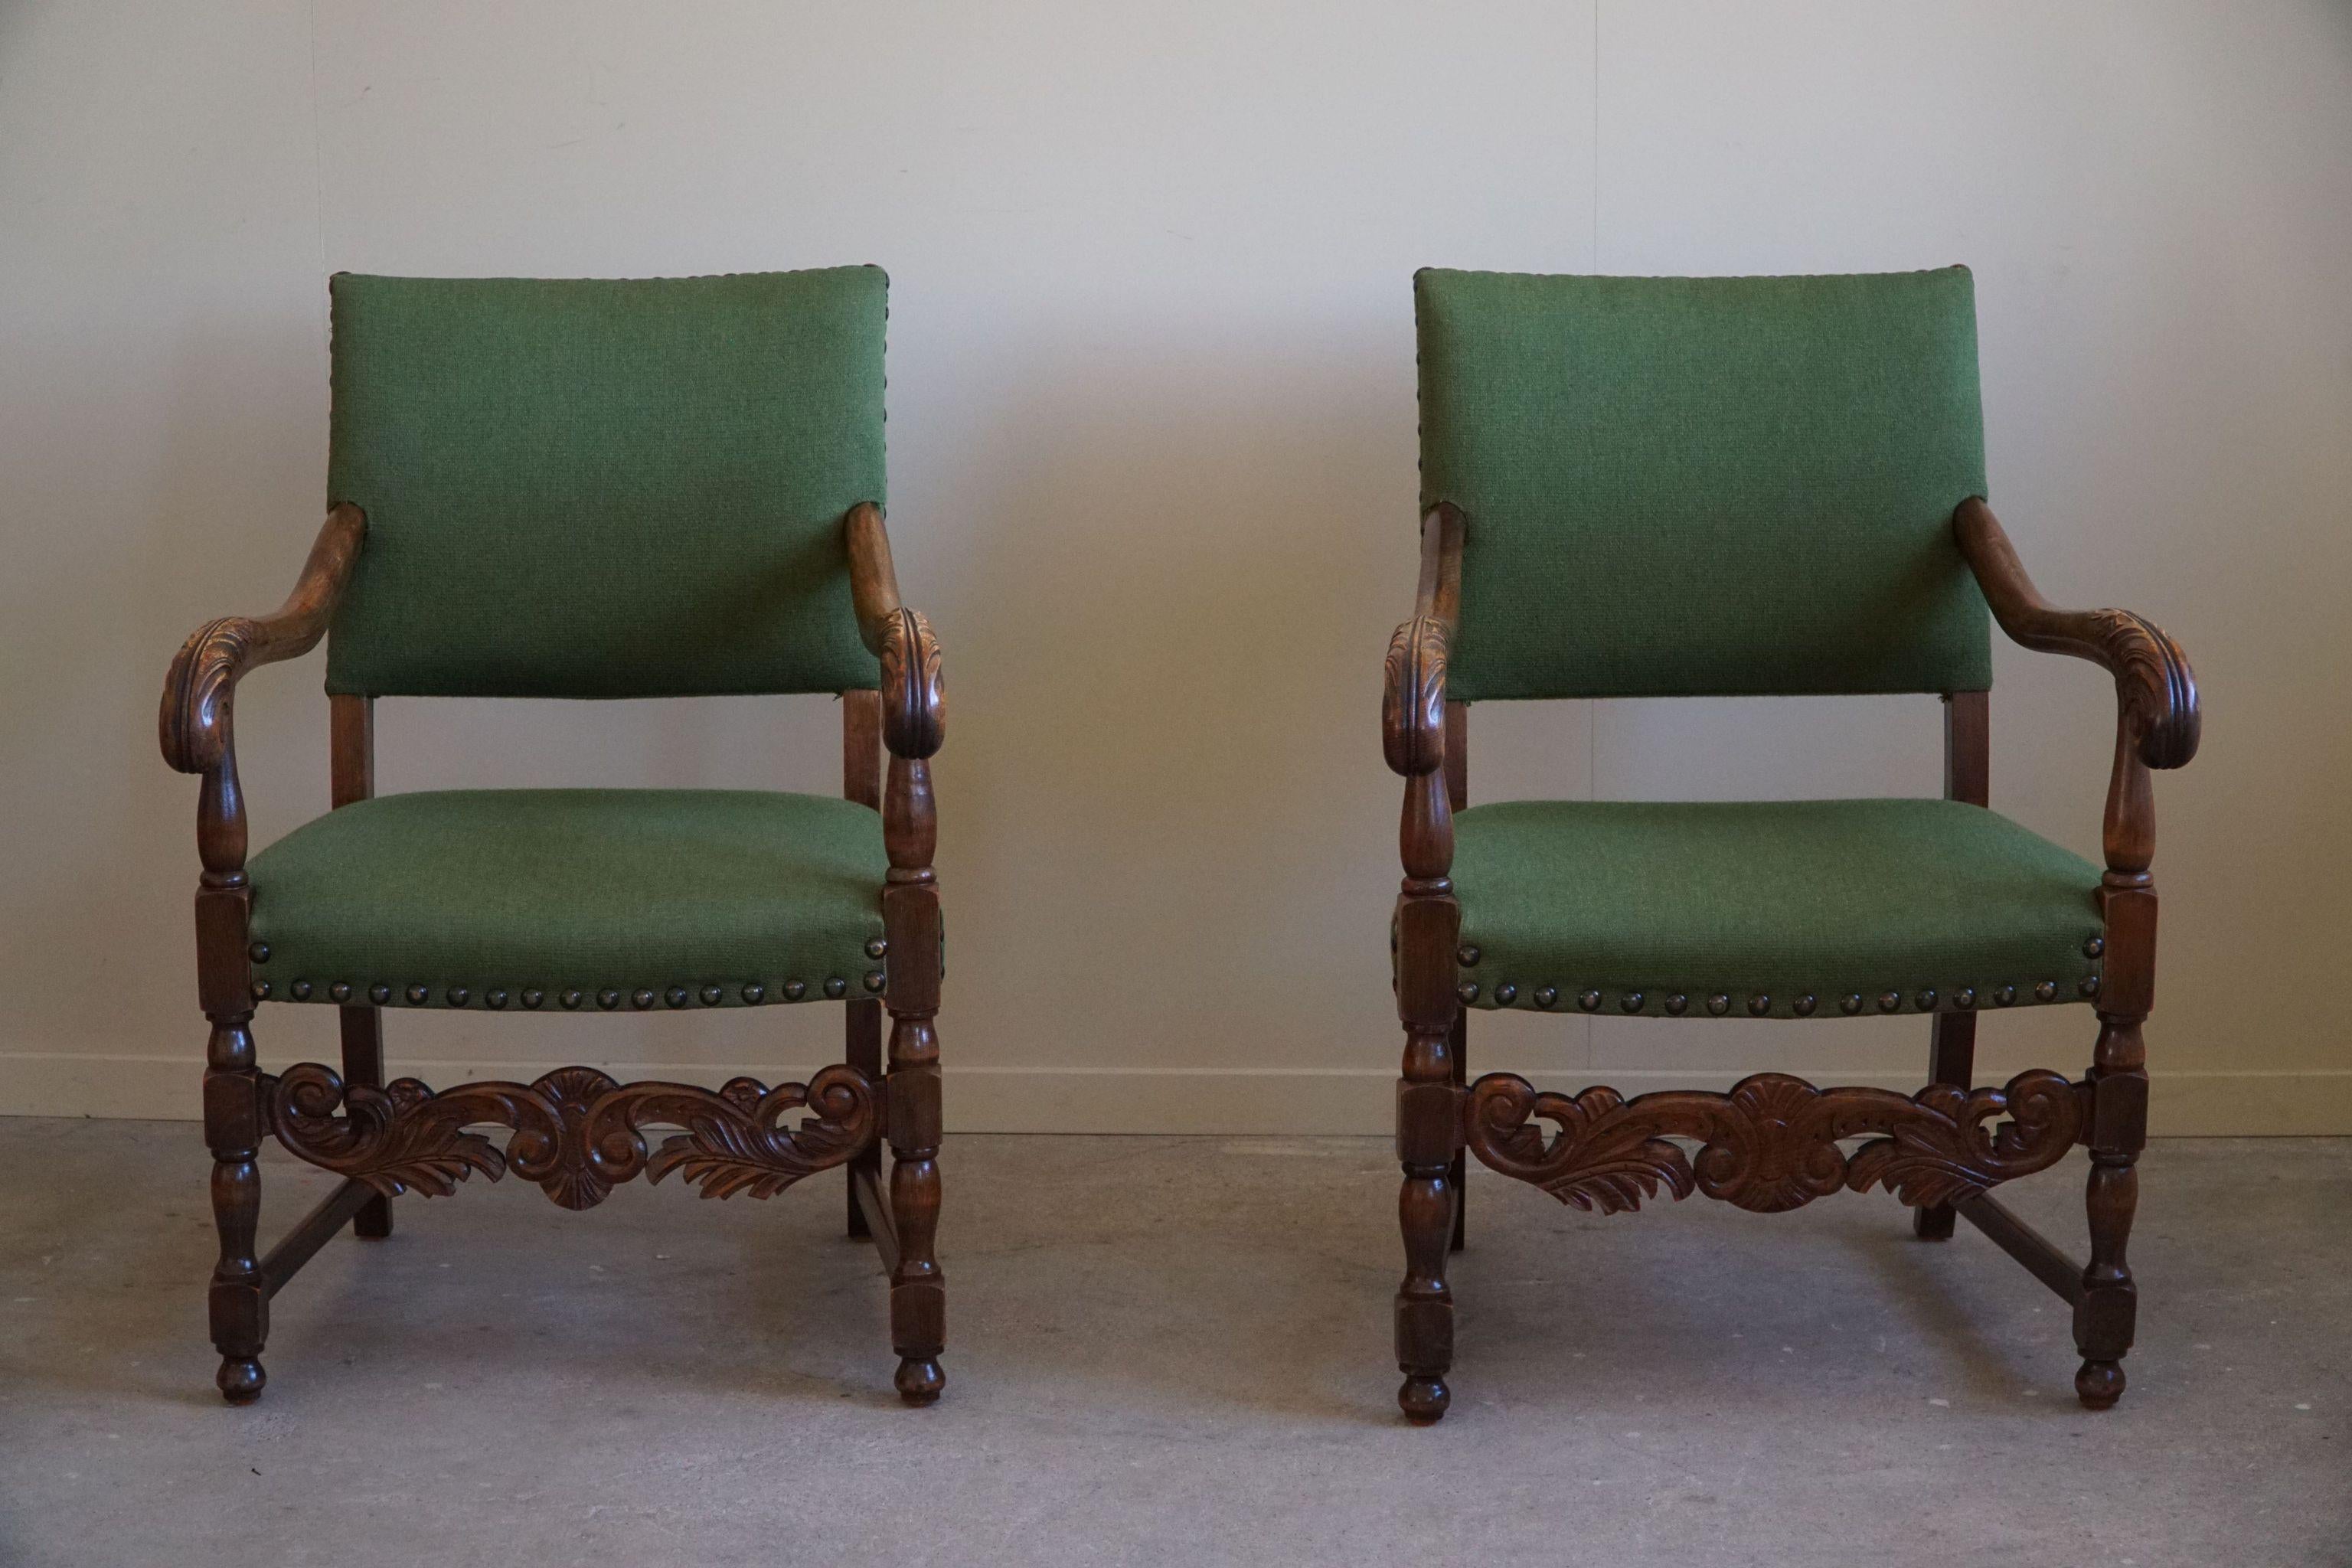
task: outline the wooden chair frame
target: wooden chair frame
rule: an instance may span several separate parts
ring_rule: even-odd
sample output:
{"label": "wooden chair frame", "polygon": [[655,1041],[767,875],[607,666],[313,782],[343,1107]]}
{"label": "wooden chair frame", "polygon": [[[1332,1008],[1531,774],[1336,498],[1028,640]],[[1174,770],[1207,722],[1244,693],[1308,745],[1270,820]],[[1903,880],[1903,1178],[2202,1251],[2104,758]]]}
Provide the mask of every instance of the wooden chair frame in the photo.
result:
{"label": "wooden chair frame", "polygon": [[[885,966],[866,981],[881,997],[846,997],[846,1059],[799,1085],[737,1079],[717,1091],[664,1081],[618,1084],[594,1068],[563,1067],[531,1083],[473,1082],[438,1094],[414,1079],[384,1082],[381,1011],[396,999],[387,985],[358,997],[339,982],[342,1071],[307,1062],[273,1076],[258,1069],[250,1024],[269,987],[251,972],[247,819],[233,738],[236,685],[251,668],[303,655],[322,638],[365,544],[366,518],[355,505],[332,508],[291,595],[269,616],[215,619],[198,628],[173,658],[162,699],[159,733],[167,763],[201,779],[196,836],[203,868],[195,899],[198,995],[209,1026],[203,1110],[219,1252],[209,1291],[210,1332],[222,1358],[216,1384],[233,1405],[260,1396],[270,1299],[348,1222],[365,1238],[391,1234],[391,1199],[405,1191],[445,1196],[473,1170],[495,1181],[510,1164],[566,1208],[593,1207],[619,1181],[678,1172],[707,1196],[770,1196],[816,1170],[847,1166],[849,1234],[873,1238],[888,1275],[897,1389],[909,1404],[929,1404],[940,1394],[945,1293],[933,1247],[939,1205],[940,923],[933,862],[937,826],[929,761],[942,742],[945,716],[940,648],[924,616],[901,604],[881,509],[861,502],[843,521],[857,626],[880,665],[880,689],[843,692],[844,795],[880,811],[889,868],[880,894],[886,937],[866,951]],[[345,1180],[264,1256],[255,1255],[260,1187],[257,1153],[265,1135]],[[331,806],[339,808],[373,795],[373,698],[331,696]],[[686,1128],[649,1153],[641,1129],[652,1123]],[[513,1130],[503,1152],[467,1127],[484,1123]],[[879,1167],[884,1140],[894,1156],[886,1196]],[[661,999],[680,1008],[698,999],[675,987]],[[792,1130],[780,1119],[803,1106],[814,1114]],[[892,1017],[886,1072],[880,1026],[883,1010]],[[528,1010],[551,999],[529,990],[515,998]],[[652,991],[628,998],[639,1011],[656,1005]],[[509,1000],[496,990],[480,1000],[494,1010]]]}
{"label": "wooden chair frame", "polygon": [[[1955,510],[1954,535],[2001,629],[2023,647],[2088,659],[2114,676],[2119,713],[2104,826],[2102,976],[2084,983],[2100,1022],[2090,1070],[2078,1083],[2036,1069],[1997,1089],[1971,1089],[1978,997],[1971,992],[1909,999],[1934,1016],[1928,1087],[1912,1097],[1873,1088],[1819,1089],[1785,1074],[1757,1074],[1723,1094],[1675,1090],[1627,1099],[1602,1086],[1571,1096],[1539,1094],[1515,1074],[1466,1079],[1466,1009],[1458,993],[1460,910],[1452,888],[1453,816],[1467,805],[1467,704],[1447,700],[1446,664],[1459,614],[1464,514],[1444,502],[1424,516],[1415,614],[1395,632],[1386,657],[1382,734],[1388,764],[1406,781],[1400,839],[1404,877],[1396,912],[1396,997],[1406,1036],[1395,1121],[1406,1271],[1394,1300],[1401,1407],[1416,1425],[1437,1422],[1449,1405],[1454,1308],[1444,1263],[1463,1245],[1465,1153],[1580,1208],[1612,1213],[1633,1209],[1663,1186],[1677,1200],[1696,1190],[1759,1213],[1794,1208],[1835,1190],[1882,1184],[1913,1208],[1919,1237],[1943,1240],[1964,1216],[2073,1307],[2080,1402],[2095,1411],[2114,1405],[2126,1385],[2121,1362],[2133,1342],[2137,1292],[2126,1258],[2146,1128],[2147,1084],[2142,1026],[2152,1002],[2157,915],[2152,770],[2185,766],[2198,749],[2200,717],[2195,680],[2181,648],[2148,620],[2126,611],[2061,611],[2038,594],[1986,501],[1971,497]],[[2088,1263],[2079,1265],[1991,1195],[1992,1185],[2052,1165],[2078,1142],[2088,1147]],[[1989,694],[1945,693],[1945,795],[1981,806],[1989,803]],[[1849,1154],[1839,1142],[1866,1133],[1874,1139]],[[1695,1163],[1670,1137],[1701,1142]],[[1889,992],[1880,1010],[1899,1011],[1906,999]]]}

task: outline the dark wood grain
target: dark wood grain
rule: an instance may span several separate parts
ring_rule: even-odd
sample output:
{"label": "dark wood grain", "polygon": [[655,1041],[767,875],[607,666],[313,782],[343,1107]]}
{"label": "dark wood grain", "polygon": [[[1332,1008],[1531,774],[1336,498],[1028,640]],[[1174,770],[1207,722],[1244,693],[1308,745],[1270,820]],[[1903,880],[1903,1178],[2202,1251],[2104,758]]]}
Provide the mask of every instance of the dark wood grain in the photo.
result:
{"label": "dark wood grain", "polygon": [[[337,809],[373,798],[374,792],[374,699],[362,694],[331,694],[331,803]],[[347,1082],[379,1089],[385,1083],[381,1009],[373,1005],[342,1005],[340,1017],[342,1076]],[[394,1226],[390,1197],[378,1194],[359,1207],[354,1215],[354,1234],[373,1240],[390,1237]]]}
{"label": "dark wood grain", "polygon": [[888,1194],[898,1257],[890,1268],[892,1340],[901,1359],[895,1384],[906,1402],[921,1405],[938,1399],[945,1382],[939,1360],[944,1340],[944,1279],[934,1253],[941,1189],[938,1161],[941,1120],[937,1014],[940,979],[941,933],[934,860],[938,827],[929,763],[943,742],[946,720],[940,649],[926,618],[901,602],[887,535],[880,508],[866,502],[850,510],[845,528],[855,605],[863,638],[880,662],[881,732],[888,761],[882,802],[885,844],[889,864],[883,901],[887,956],[883,1003],[889,1015],[887,1122],[893,1158]]}
{"label": "dark wood grain", "polygon": [[[2059,1074],[2036,1069],[2020,1075],[2000,1090],[1934,1085],[1913,1096],[1869,1087],[1821,1089],[1785,1074],[1755,1074],[1727,1093],[1671,1089],[1626,1100],[1603,1086],[1570,1095],[1539,1093],[1516,1074],[1488,1074],[1471,1087],[1463,1112],[1467,1146],[1482,1162],[1577,1207],[1609,1214],[1634,1209],[1663,1188],[1676,1200],[1696,1192],[1757,1213],[1784,1213],[1845,1187],[1859,1192],[1879,1184],[1912,1206],[1950,1203],[2051,1166],[2074,1145],[2083,1126],[2084,1096]],[[1694,1162],[1671,1138],[1696,1139],[1703,1145]],[[1869,1134],[1878,1136],[1847,1154],[1839,1142]],[[1546,1140],[1538,1124],[1547,1121],[1559,1130]]]}
{"label": "dark wood grain", "polygon": [[257,1153],[265,1125],[252,1032],[247,819],[234,743],[234,698],[237,683],[248,670],[305,653],[323,637],[365,542],[366,520],[360,509],[344,504],[330,510],[292,592],[276,612],[257,617],[232,616],[209,621],[191,635],[171,662],[159,709],[159,739],[166,763],[180,772],[199,774],[197,843],[202,868],[195,900],[198,999],[209,1025],[203,1092],[205,1138],[214,1160],[210,1189],[218,1249],[208,1296],[209,1330],[221,1360],[215,1382],[225,1398],[240,1405],[259,1397],[267,1380],[259,1357],[267,1341],[269,1292],[255,1253],[261,1190]]}
{"label": "dark wood grain", "polygon": [[[655,1080],[622,1084],[589,1066],[560,1068],[530,1083],[479,1079],[437,1093],[417,1079],[403,1079],[382,1089],[347,1083],[323,1064],[303,1063],[264,1083],[268,1125],[279,1142],[297,1156],[388,1196],[408,1191],[446,1197],[476,1171],[495,1182],[511,1167],[563,1208],[585,1209],[602,1203],[614,1186],[642,1174],[657,1183],[674,1171],[709,1197],[770,1197],[813,1173],[844,1163],[875,1139],[881,1111],[878,1087],[846,1064],[825,1068],[806,1083],[768,1086],[740,1077],[717,1090]],[[686,1129],[649,1153],[641,1129],[661,1123]],[[488,1124],[513,1130],[503,1152],[470,1128]],[[813,1115],[787,1127],[789,1113],[806,1108]]]}
{"label": "dark wood grain", "polygon": [[[242,1404],[262,1393],[269,1300],[347,1222],[369,1237],[390,1233],[389,1197],[404,1191],[446,1194],[475,1171],[495,1178],[511,1166],[567,1208],[593,1207],[618,1181],[677,1173],[708,1196],[769,1196],[815,1172],[846,1164],[852,1234],[871,1235],[892,1279],[891,1321],[900,1393],[913,1404],[936,1400],[942,1386],[943,1281],[935,1255],[940,1115],[936,1018],[941,973],[930,761],[944,739],[943,661],[927,619],[900,603],[879,509],[858,508],[844,518],[860,633],[877,658],[881,689],[844,692],[844,794],[880,813],[889,869],[877,897],[887,936],[868,948],[885,999],[846,1003],[845,1064],[822,1069],[806,1086],[737,1079],[715,1090],[667,1082],[617,1083],[593,1067],[562,1067],[531,1083],[475,1082],[437,1093],[414,1079],[385,1081],[378,1007],[341,1006],[342,1070],[306,1062],[273,1077],[259,1070],[254,1047],[247,824],[234,743],[233,693],[245,672],[308,651],[323,637],[365,541],[365,517],[348,505],[331,510],[294,592],[273,615],[210,621],[184,645],[166,677],[158,731],[167,763],[199,775],[198,1000],[209,1021],[204,1108],[217,1248],[208,1302],[222,1394]],[[259,1142],[271,1135],[296,1155],[347,1179],[258,1259]],[[331,797],[337,810],[372,799],[375,787],[373,700],[337,693],[330,698]],[[886,1202],[878,1175],[885,1117],[896,1159]],[[641,1129],[658,1124],[684,1129],[649,1151]],[[893,1018],[886,1079],[880,1025],[885,1005]],[[472,1128],[509,1128],[503,1150]]]}
{"label": "dark wood grain", "polygon": [[1386,661],[1382,713],[1383,747],[1391,767],[1406,779],[1399,839],[1404,874],[1394,915],[1396,1002],[1406,1037],[1397,1091],[1396,1149],[1402,1173],[1398,1209],[1407,1266],[1394,1301],[1396,1355],[1402,1379],[1397,1402],[1409,1421],[1424,1425],[1442,1418],[1451,1401],[1446,1379],[1453,1355],[1454,1300],[1444,1272],[1457,1207],[1454,1183],[1463,1095],[1453,1057],[1461,1005],[1454,992],[1460,912],[1449,880],[1454,847],[1452,792],[1444,773],[1448,716],[1444,675],[1458,603],[1463,516],[1449,505],[1433,509],[1423,522],[1423,565],[1413,616],[1396,630]]}
{"label": "dark wood grain", "polygon": [[2096,1003],[2100,1026],[2090,1073],[2090,1170],[2085,1194],[2091,1250],[2074,1314],[2074,1334],[2084,1360],[2075,1382],[2081,1403],[2094,1410],[2113,1406],[2126,1387],[2122,1362],[2135,1335],[2137,1289],[2126,1255],[2137,1197],[2137,1162],[2145,1143],[2147,1088],[2142,1025],[2152,1005],[2158,900],[2150,870],[2156,837],[2152,771],[2183,766],[2195,756],[2202,731],[2196,678],[2182,648],[2146,617],[2122,609],[2071,611],[2054,607],[2036,590],[1997,518],[1981,498],[1970,498],[1955,511],[1954,533],[2001,628],[2021,646],[2090,660],[2113,675],[2117,694],[2117,725],[2102,835],[2105,863],[2101,889],[2105,928]]}
{"label": "dark wood grain", "polygon": [[[881,811],[884,770],[879,690],[854,689],[842,693],[843,797]],[[884,1073],[881,1003],[872,998],[856,998],[845,1003],[845,1060],[877,1082]],[[845,1229],[852,1238],[874,1237],[868,1205],[860,1201],[860,1177],[879,1190],[881,1147],[879,1141],[852,1159],[845,1178]],[[889,1250],[892,1267],[895,1263],[895,1242]]]}
{"label": "dark wood grain", "polygon": [[[2087,659],[2111,673],[2118,695],[2115,752],[2102,828],[2104,935],[2085,953],[2104,962],[2082,993],[2095,1000],[2100,1026],[2091,1069],[2079,1083],[2037,1068],[1997,1090],[1972,1087],[1978,1015],[1963,1006],[1937,1016],[1927,1088],[1913,1096],[1873,1088],[1819,1088],[1782,1074],[1757,1074],[1724,1094],[1681,1090],[1627,1100],[1602,1085],[1572,1095],[1541,1094],[1514,1074],[1489,1074],[1466,1087],[1466,1023],[1455,989],[1461,916],[1451,880],[1454,814],[1467,807],[1467,707],[1448,698],[1445,675],[1460,618],[1460,555],[1468,521],[1446,505],[1425,516],[1415,612],[1391,637],[1384,670],[1381,731],[1385,760],[1406,783],[1399,840],[1404,873],[1393,921],[1394,988],[1407,1042],[1396,1096],[1405,1273],[1394,1301],[1401,1406],[1418,1424],[1446,1413],[1454,1322],[1445,1257],[1465,1237],[1462,1153],[1580,1206],[1614,1213],[1697,1191],[1758,1212],[1782,1212],[1841,1188],[1885,1187],[1915,1210],[1919,1235],[1942,1239],[1963,1216],[2070,1303],[2082,1364],[2075,1384],[2084,1405],[2102,1410],[2121,1395],[2137,1298],[2126,1255],[2147,1125],[2144,1021],[2152,1002],[2157,901],[2149,868],[2156,844],[2151,770],[2185,765],[2198,749],[2201,722],[2194,675],[2181,648],[2145,617],[2119,610],[2062,611],[2037,592],[1988,506],[1973,498],[1955,511],[1954,534],[2000,626],[2023,646]],[[2080,1267],[1988,1194],[1994,1185],[2048,1168],[2077,1144],[2089,1148],[2089,1262]],[[1961,691],[1945,695],[1944,795],[1956,803],[1990,806],[1989,694]],[[1699,1141],[1696,1162],[1674,1139]]]}
{"label": "dark wood grain", "polygon": [[[1985,808],[1990,803],[1989,691],[1965,691],[1947,694],[1944,699],[1944,793],[1947,799]],[[1932,1021],[1928,1082],[1966,1089],[1971,1087],[1977,1031],[1976,1013],[1942,1011]],[[1954,1233],[1955,1212],[1949,1203],[1922,1205],[1913,1211],[1915,1233],[1925,1240],[1948,1239]]]}
{"label": "dark wood grain", "polygon": [[2083,1289],[2081,1268],[2058,1247],[1994,1197],[1982,1194],[1956,1200],[1955,1211],[2007,1252],[2054,1292],[2071,1304],[2080,1300]]}
{"label": "dark wood grain", "polygon": [[[1446,702],[1444,773],[1450,812],[1457,815],[1469,807],[1467,760],[1469,704],[1450,700]],[[1466,1176],[1468,1162],[1466,1149],[1455,1149],[1449,1173],[1454,1201],[1448,1249],[1457,1253],[1466,1248]],[[1451,1033],[1452,1079],[1457,1089],[1467,1089],[1469,1064],[1467,1043],[1469,1008],[1457,1006]]]}

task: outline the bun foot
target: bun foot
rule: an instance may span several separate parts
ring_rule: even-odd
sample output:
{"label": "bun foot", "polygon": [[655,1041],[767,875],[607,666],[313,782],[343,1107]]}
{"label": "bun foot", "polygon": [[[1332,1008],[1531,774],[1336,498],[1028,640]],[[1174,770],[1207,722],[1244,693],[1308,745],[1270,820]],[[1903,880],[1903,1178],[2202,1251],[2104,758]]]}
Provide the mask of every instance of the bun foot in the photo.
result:
{"label": "bun foot", "polygon": [[936,1359],[919,1360],[908,1358],[901,1361],[894,1379],[895,1385],[903,1401],[910,1406],[923,1406],[935,1403],[940,1397],[944,1388],[944,1373]]}
{"label": "bun foot", "polygon": [[1450,1390],[1442,1377],[1408,1377],[1400,1387],[1397,1403],[1412,1425],[1424,1426],[1435,1424],[1444,1416],[1450,1404]]}
{"label": "bun foot", "polygon": [[216,1384],[224,1398],[233,1405],[249,1405],[259,1398],[266,1384],[266,1373],[257,1358],[224,1358],[215,1378]]}
{"label": "bun foot", "polygon": [[2082,1365],[2076,1376],[2075,1386],[2081,1403],[2087,1410],[2101,1411],[2113,1407],[2125,1391],[2126,1378],[2119,1363],[2112,1361],[2086,1361]]}

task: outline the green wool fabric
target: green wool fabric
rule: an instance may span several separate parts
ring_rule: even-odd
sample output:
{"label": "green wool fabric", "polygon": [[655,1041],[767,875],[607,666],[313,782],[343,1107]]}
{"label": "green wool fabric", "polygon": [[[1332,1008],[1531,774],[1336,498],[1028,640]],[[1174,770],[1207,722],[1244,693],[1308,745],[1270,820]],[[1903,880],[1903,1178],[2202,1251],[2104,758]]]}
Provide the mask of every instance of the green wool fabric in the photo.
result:
{"label": "green wool fabric", "polygon": [[1943,1009],[2080,1000],[2099,963],[2085,945],[2103,934],[2097,867],[1985,808],[1941,800],[1872,799],[1775,803],[1507,802],[1470,808],[1457,816],[1453,880],[1462,910],[1461,942],[1477,954],[1460,977],[1479,986],[1475,1005],[1536,1007],[1573,1010],[1587,992],[1599,992],[1601,1011],[1659,1014],[1679,994],[1690,1015],[1706,1016],[1709,997],[1727,997],[1733,1016],[1795,1016],[1807,995],[1816,1016],[1839,1016],[1850,996],[1875,1013],[1885,993],[1899,994],[1899,1010]]}
{"label": "green wool fabric", "polygon": [[341,275],[332,278],[331,503],[354,502],[368,514],[366,544],[331,629],[327,689],[346,693],[584,698],[837,690],[877,685],[877,663],[859,643],[849,591],[842,520],[857,501],[885,501],[884,349],[887,279],[878,268],[649,280],[440,279]]}
{"label": "green wool fabric", "polygon": [[1466,515],[1459,629],[1449,661],[1449,695],[1462,699],[1984,689],[1990,683],[1988,610],[1950,534],[1954,508],[1985,489],[1971,279],[1956,268],[1922,273],[1781,278],[1655,279],[1425,271],[1416,275],[1423,509],[1450,500]]}
{"label": "green wool fabric", "polygon": [[681,987],[688,1005],[745,1005],[747,984],[772,1002],[866,993],[866,977],[880,969],[866,947],[884,935],[880,895],[887,868],[879,814],[861,804],[824,796],[751,791],[560,789],[429,792],[383,796],[339,808],[298,828],[252,858],[251,936],[267,955],[253,970],[275,1000],[329,1001],[337,983],[363,1003],[372,986],[388,986],[394,1005],[410,1005],[409,987],[426,987],[425,1006],[525,1005],[523,992],[537,989],[551,1011],[573,989],[583,1007],[632,1006],[635,993],[648,991],[661,1006]]}

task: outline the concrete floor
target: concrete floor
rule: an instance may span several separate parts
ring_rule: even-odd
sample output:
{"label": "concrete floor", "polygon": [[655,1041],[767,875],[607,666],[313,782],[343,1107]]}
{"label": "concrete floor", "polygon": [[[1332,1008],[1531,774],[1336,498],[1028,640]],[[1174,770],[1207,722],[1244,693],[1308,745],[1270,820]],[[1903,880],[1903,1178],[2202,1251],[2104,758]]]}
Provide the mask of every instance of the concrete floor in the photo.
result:
{"label": "concrete floor", "polygon": [[[950,1392],[939,1407],[910,1412],[891,1396],[883,1289],[869,1250],[839,1237],[840,1191],[830,1178],[763,1205],[632,1185],[591,1215],[562,1213],[519,1181],[399,1205],[394,1240],[333,1242],[277,1300],[266,1398],[241,1411],[216,1399],[200,1299],[212,1252],[199,1134],[187,1124],[0,1120],[0,1563],[41,1564],[600,1564],[1525,1563],[2341,1564],[2352,1560],[2352,1141],[2164,1142],[2149,1152],[2134,1249],[2145,1301],[2128,1395],[2109,1415],[2080,1411],[2063,1308],[1979,1236],[1924,1246],[1884,1196],[1832,1198],[1791,1216],[1753,1217],[1703,1200],[1603,1221],[1474,1171],[1453,1415],[1433,1431],[1403,1427],[1392,1408],[1387,1300],[1398,1272],[1393,1169],[1380,1141],[958,1137],[945,1149]],[[2008,1189],[2013,1203],[2054,1234],[2078,1237],[2079,1165]],[[268,1163],[266,1239],[330,1183],[281,1156]]]}

